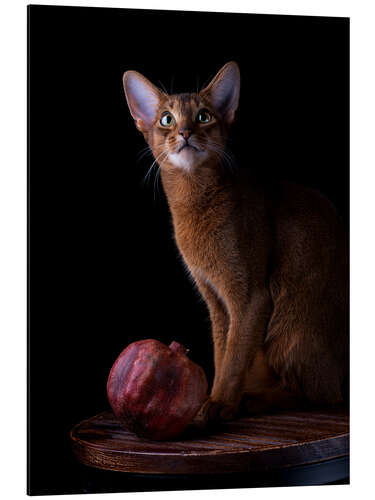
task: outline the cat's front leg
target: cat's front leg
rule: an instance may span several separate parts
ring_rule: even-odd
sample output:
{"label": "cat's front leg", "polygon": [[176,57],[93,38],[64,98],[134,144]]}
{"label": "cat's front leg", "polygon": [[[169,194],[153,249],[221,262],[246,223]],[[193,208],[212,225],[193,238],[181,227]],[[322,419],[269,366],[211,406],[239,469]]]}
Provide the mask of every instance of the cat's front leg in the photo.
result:
{"label": "cat's front leg", "polygon": [[252,365],[256,354],[262,347],[264,340],[267,326],[271,312],[271,301],[267,290],[253,290],[249,301],[243,300],[238,296],[233,295],[229,297],[227,302],[231,320],[227,338],[225,352],[220,369],[215,375],[214,383],[209,400],[206,404],[204,412],[209,420],[222,419],[230,419],[235,416],[241,401],[246,374]]}
{"label": "cat's front leg", "polygon": [[[200,277],[195,272],[194,278],[197,286],[208,308],[210,316],[212,334],[214,346],[214,358],[215,378],[218,377],[224,358],[230,318],[226,307],[223,301],[218,295],[215,289],[205,280]],[[194,419],[194,426],[198,428],[205,428],[210,420],[208,409],[211,408],[211,414],[212,410],[211,398],[208,398]]]}
{"label": "cat's front leg", "polygon": [[215,376],[220,370],[224,358],[226,342],[229,326],[229,316],[225,305],[213,287],[204,280],[195,275],[194,277],[198,288],[208,308],[210,317],[213,341],[214,345],[214,358]]}

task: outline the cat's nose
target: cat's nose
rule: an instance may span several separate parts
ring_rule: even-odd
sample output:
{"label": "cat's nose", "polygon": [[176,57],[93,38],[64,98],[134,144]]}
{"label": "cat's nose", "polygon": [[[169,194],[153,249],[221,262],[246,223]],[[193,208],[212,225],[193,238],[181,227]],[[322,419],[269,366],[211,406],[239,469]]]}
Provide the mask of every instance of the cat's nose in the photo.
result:
{"label": "cat's nose", "polygon": [[179,133],[186,141],[191,135],[192,133],[192,130],[188,128],[180,128]]}

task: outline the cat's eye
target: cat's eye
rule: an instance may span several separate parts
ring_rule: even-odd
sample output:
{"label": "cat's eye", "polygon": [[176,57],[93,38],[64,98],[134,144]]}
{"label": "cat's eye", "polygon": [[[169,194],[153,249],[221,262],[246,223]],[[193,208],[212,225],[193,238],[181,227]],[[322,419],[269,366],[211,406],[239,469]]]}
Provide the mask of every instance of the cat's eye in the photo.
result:
{"label": "cat's eye", "polygon": [[203,109],[201,110],[200,110],[197,116],[197,121],[200,123],[208,123],[210,120],[211,122],[211,116],[209,112],[207,110]]}
{"label": "cat's eye", "polygon": [[161,116],[160,120],[160,124],[165,127],[170,127],[172,126],[174,122],[174,118],[172,114],[168,112],[166,112]]}

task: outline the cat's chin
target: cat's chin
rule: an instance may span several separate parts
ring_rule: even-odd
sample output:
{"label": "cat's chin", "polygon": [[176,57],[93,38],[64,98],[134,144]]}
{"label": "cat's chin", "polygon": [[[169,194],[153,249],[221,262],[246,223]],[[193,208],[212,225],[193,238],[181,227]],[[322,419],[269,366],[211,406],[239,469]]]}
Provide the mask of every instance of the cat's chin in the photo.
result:
{"label": "cat's chin", "polygon": [[199,165],[207,159],[208,155],[207,151],[198,151],[197,149],[190,147],[186,147],[179,152],[171,153],[167,156],[169,160],[175,167],[182,168],[189,170],[194,167]]}

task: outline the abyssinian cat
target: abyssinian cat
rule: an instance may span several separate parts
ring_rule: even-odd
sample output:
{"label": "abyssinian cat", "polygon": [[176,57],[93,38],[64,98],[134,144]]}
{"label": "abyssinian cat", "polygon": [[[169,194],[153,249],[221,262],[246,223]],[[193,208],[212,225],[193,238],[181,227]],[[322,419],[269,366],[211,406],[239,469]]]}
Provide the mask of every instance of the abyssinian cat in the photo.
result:
{"label": "abyssinian cat", "polygon": [[286,409],[308,404],[322,405],[342,403],[346,398],[348,373],[348,256],[346,236],[339,217],[330,202],[316,191],[289,183],[262,185],[245,169],[226,169],[224,161],[227,136],[238,106],[240,90],[240,72],[236,62],[228,62],[206,87],[198,93],[167,95],[136,71],[127,71],[123,78],[126,99],[136,126],[142,133],[161,169],[162,183],[172,215],[176,243],[186,265],[208,307],[212,326],[215,374],[213,387],[197,418],[204,426],[208,421],[234,418],[240,409],[250,413],[263,412],[278,408]]}

